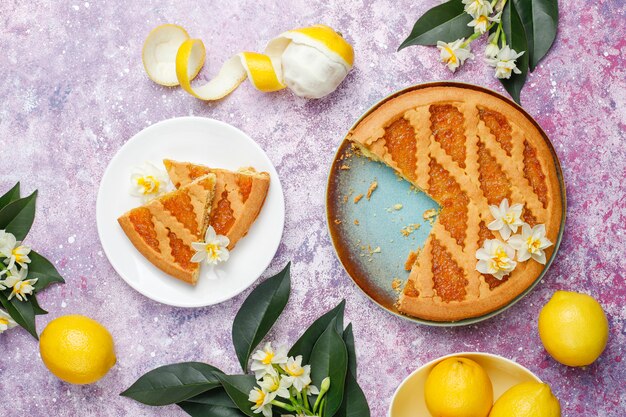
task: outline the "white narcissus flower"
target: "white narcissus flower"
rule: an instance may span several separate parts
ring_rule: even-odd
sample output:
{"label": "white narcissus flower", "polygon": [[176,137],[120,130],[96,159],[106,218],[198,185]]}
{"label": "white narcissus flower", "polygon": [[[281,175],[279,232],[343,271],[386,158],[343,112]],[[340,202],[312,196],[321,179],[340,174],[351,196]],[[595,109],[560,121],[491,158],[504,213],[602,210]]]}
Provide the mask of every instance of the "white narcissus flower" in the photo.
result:
{"label": "white narcissus flower", "polygon": [[266,417],[272,417],[272,402],[276,396],[276,393],[269,393],[265,390],[259,387],[255,387],[250,391],[248,399],[251,402],[255,404],[251,408],[254,413],[262,413]]}
{"label": "white narcissus flower", "polygon": [[13,328],[17,326],[17,323],[13,320],[11,316],[3,310],[0,309],[0,333],[2,333],[7,330]]}
{"label": "white narcissus flower", "polygon": [[517,258],[520,263],[531,258],[543,265],[546,265],[546,256],[544,250],[552,245],[552,242],[546,238],[546,230],[543,224],[536,225],[532,228],[526,223],[522,225],[521,234],[515,235],[510,238],[508,242],[517,252]]}
{"label": "white narcissus flower", "polygon": [[488,229],[494,231],[498,231],[504,240],[508,240],[512,233],[516,233],[519,226],[521,226],[525,223],[521,220],[521,216],[523,208],[523,204],[515,204],[509,207],[508,199],[504,198],[501,202],[499,207],[495,205],[489,206],[490,211],[495,220],[488,224]]}
{"label": "white narcissus flower", "polygon": [[311,384],[310,373],[311,369],[310,365],[302,366],[302,356],[300,355],[294,358],[290,356],[286,363],[280,366],[287,374],[284,378],[288,380],[291,384],[299,393]]}
{"label": "white narcissus flower", "polygon": [[501,13],[499,13],[490,18],[488,15],[480,15],[474,18],[468,25],[470,27],[474,27],[474,32],[477,33],[483,34],[486,32],[490,22],[499,22]]}
{"label": "white narcissus flower", "polygon": [[31,248],[18,242],[14,235],[1,229],[0,232],[0,257],[7,258],[3,261],[9,271],[16,263],[25,269],[31,261],[28,255],[31,251]]}
{"label": "white narcissus flower", "polygon": [[276,374],[266,374],[261,381],[258,381],[259,386],[265,391],[269,393],[275,393],[276,396],[288,399],[290,396],[289,388],[291,387],[291,381],[288,380],[280,375]]}
{"label": "white narcissus flower", "polygon": [[489,274],[500,280],[513,271],[517,264],[513,259],[515,258],[515,250],[507,244],[496,239],[486,240],[483,245],[476,253],[476,257],[478,261],[476,268],[477,271],[483,274]]}
{"label": "white narcissus flower", "polygon": [[450,70],[454,72],[469,58],[473,58],[469,44],[464,46],[465,39],[461,38],[451,43],[447,43],[442,41],[437,41],[437,47],[440,51],[440,56],[441,62],[445,63]]}
{"label": "white narcissus flower", "polygon": [[131,185],[130,194],[134,196],[141,197],[145,202],[155,198],[168,191],[169,185],[169,179],[166,172],[158,168],[154,164],[147,162],[141,166],[135,167],[131,174]]}
{"label": "white narcissus flower", "polygon": [[492,67],[496,68],[495,74],[496,78],[503,79],[509,79],[512,73],[521,74],[521,72],[516,64],[516,60],[523,55],[525,51],[518,53],[507,45],[500,49],[495,57],[486,59],[486,62]]}
{"label": "white narcissus flower", "polygon": [[272,347],[271,342],[267,342],[262,350],[257,350],[252,356],[251,372],[253,371],[257,380],[262,379],[266,374],[275,375],[276,371],[273,366],[286,364],[288,360],[287,356],[288,350],[286,346],[282,346],[276,349]]}
{"label": "white narcissus flower", "polygon": [[495,37],[497,33],[494,33],[490,34],[488,39],[488,43],[485,50],[485,56],[488,58],[492,58],[496,57],[500,49],[498,45],[498,41]]}
{"label": "white narcissus flower", "polygon": [[490,15],[493,11],[493,9],[490,0],[462,0],[462,2],[465,6],[464,7],[465,12],[469,14],[475,18],[482,15]]}
{"label": "white narcissus flower", "polygon": [[21,301],[27,301],[27,295],[33,294],[34,289],[33,285],[39,280],[37,278],[33,279],[26,279],[28,270],[24,267],[18,271],[16,267],[13,267],[7,276],[3,281],[0,281],[0,286],[7,288],[12,288],[12,291],[8,297],[9,301],[14,297]]}
{"label": "white narcissus flower", "polygon": [[204,261],[211,265],[216,265],[229,259],[229,253],[228,246],[230,242],[228,237],[221,235],[217,235],[213,227],[209,226],[206,231],[204,242],[196,242],[192,243],[192,247],[196,252],[191,259],[191,262],[195,262],[198,263]]}

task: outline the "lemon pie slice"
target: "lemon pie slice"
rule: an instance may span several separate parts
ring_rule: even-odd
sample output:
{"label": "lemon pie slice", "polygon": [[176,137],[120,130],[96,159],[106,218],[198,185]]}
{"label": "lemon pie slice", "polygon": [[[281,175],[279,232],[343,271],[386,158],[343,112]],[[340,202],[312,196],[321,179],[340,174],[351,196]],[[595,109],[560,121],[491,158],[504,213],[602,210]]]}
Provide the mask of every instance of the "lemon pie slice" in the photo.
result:
{"label": "lemon pie slice", "polygon": [[[445,86],[432,86],[409,91],[389,99],[370,112],[347,137],[364,155],[388,165],[404,178],[431,196],[441,206],[441,212],[429,236],[419,254],[411,259],[411,272],[398,303],[399,312],[431,321],[455,321],[484,315],[500,308],[511,302],[533,284],[545,266],[535,261],[519,262],[513,272],[500,279],[478,272],[476,253],[486,240],[500,237],[487,226],[493,219],[489,206],[498,205],[504,200],[523,205],[522,220],[531,226],[545,224],[546,236],[552,242],[557,242],[563,215],[563,198],[558,176],[557,163],[543,134],[532,120],[518,108],[493,94],[468,88]],[[547,260],[552,254],[554,246],[546,250]]]}
{"label": "lemon pie slice", "polygon": [[216,174],[206,173],[193,181],[142,206],[132,209],[117,220],[127,236],[140,253],[154,265],[166,273],[184,282],[195,285],[198,279],[200,264],[191,261],[194,251],[191,244],[203,240],[209,222],[216,183]]}
{"label": "lemon pie slice", "polygon": [[245,236],[256,219],[262,208],[270,186],[270,175],[266,172],[258,172],[253,168],[243,168],[237,171],[232,171],[193,164],[188,162],[179,162],[165,159],[163,162],[170,178],[175,187],[183,187],[195,179],[210,173],[216,176],[215,197],[213,201],[209,223],[215,230],[217,234],[227,236],[230,241],[229,250],[233,248],[239,240]]}

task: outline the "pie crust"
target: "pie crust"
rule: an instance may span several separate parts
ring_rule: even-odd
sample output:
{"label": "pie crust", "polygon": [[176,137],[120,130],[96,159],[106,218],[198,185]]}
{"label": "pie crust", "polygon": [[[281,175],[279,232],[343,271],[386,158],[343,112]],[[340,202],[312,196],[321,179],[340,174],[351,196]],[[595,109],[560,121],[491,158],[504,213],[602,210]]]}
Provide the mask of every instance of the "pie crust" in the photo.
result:
{"label": "pie crust", "polygon": [[[533,260],[519,263],[512,273],[500,281],[490,275],[483,275],[476,270],[476,252],[486,239],[500,238],[499,233],[488,230],[487,226],[492,220],[488,205],[498,205],[506,197],[511,204],[520,203],[524,205],[523,220],[532,225],[545,224],[548,239],[557,243],[563,217],[563,199],[555,160],[549,143],[535,123],[514,105],[493,94],[469,88],[446,86],[432,86],[406,92],[387,100],[372,111],[351,131],[348,137],[365,156],[388,165],[412,184],[429,194],[441,206],[441,212],[425,244],[416,258],[397,305],[400,312],[425,320],[450,322],[484,315],[507,305],[532,285],[545,267]],[[553,246],[546,250],[546,257],[551,259]]]}
{"label": "pie crust", "polygon": [[200,264],[190,261],[194,253],[191,243],[202,241],[209,223],[211,212],[211,204],[214,199],[214,191],[216,187],[216,178],[214,174],[208,173],[192,182],[130,211],[118,218],[118,222],[127,236],[140,253],[153,264],[164,272],[182,281],[195,285],[198,279]]}
{"label": "pie crust", "polygon": [[227,236],[230,241],[229,249],[234,248],[238,241],[246,235],[262,209],[270,184],[270,175],[266,172],[258,172],[253,168],[243,168],[237,171],[232,171],[193,164],[188,162],[179,162],[165,159],[163,163],[173,184],[177,187],[181,187],[199,177],[211,173],[216,176],[215,197],[212,206],[212,213],[210,217],[210,225],[214,227],[216,233]]}

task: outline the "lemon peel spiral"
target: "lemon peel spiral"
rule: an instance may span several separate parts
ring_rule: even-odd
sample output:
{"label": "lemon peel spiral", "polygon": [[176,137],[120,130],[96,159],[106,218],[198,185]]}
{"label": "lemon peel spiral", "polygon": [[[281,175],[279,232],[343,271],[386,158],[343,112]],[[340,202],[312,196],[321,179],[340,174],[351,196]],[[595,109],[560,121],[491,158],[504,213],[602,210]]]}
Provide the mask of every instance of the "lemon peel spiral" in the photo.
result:
{"label": "lemon peel spiral", "polygon": [[354,51],[351,45],[337,32],[325,25],[314,25],[285,32],[270,41],[265,49],[264,53],[252,52],[242,52],[234,55],[225,62],[216,76],[204,84],[197,86],[191,84],[203,66],[206,58],[206,49],[201,39],[192,39],[182,27],[166,23],[152,30],[145,41],[142,53],[143,63],[149,78],[157,84],[168,86],[180,85],[183,89],[196,98],[208,101],[219,100],[232,92],[247,78],[258,91],[271,92],[288,88],[299,96],[307,98],[321,98],[331,93],[344,80],[354,63]]}

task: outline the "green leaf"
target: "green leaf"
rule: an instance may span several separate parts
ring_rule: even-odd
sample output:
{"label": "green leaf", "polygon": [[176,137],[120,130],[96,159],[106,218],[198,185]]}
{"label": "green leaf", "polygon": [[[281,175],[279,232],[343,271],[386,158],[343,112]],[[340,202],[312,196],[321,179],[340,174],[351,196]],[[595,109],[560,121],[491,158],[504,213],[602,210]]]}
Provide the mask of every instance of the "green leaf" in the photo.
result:
{"label": "green leaf", "polygon": [[348,324],[348,325],[343,333],[343,339],[346,346],[347,351],[348,355],[348,369],[352,375],[356,378],[357,376],[357,363],[355,345],[354,336],[352,327],[352,323]]}
{"label": "green leaf", "polygon": [[365,396],[354,375],[349,372],[346,377],[345,387],[343,400],[341,405],[334,417],[370,417],[370,410]]}
{"label": "green leaf", "polygon": [[0,290],[0,303],[6,310],[16,323],[28,331],[34,338],[39,339],[36,331],[35,314],[35,310],[31,301],[20,301],[15,297],[8,301],[8,294]]}
{"label": "green leaf", "polygon": [[231,399],[239,409],[241,411],[249,417],[256,417],[251,408],[253,404],[248,399],[250,392],[256,385],[256,381],[253,375],[220,375],[219,377],[223,387]]}
{"label": "green leaf", "polygon": [[63,283],[65,282],[51,262],[36,252],[31,250],[29,257],[32,260],[28,267],[28,279],[37,278],[38,280],[34,285],[36,293],[43,290],[51,284],[56,282]]}
{"label": "green leaf", "polygon": [[223,388],[216,388],[177,404],[186,412],[193,417],[204,417],[208,416],[215,417],[245,417],[246,415],[241,412]]}
{"label": "green leaf", "polygon": [[527,39],[530,71],[532,72],[540,61],[547,53],[551,47],[556,37],[558,25],[558,0],[513,0],[513,3],[520,17],[525,33]]}
{"label": "green leaf", "polygon": [[333,319],[336,319],[336,328],[338,333],[343,333],[343,320],[345,305],[345,300],[342,300],[337,306],[320,317],[312,324],[296,342],[289,351],[289,356],[294,356],[302,355],[304,364],[309,363],[312,349],[319,338],[329,325]]}
{"label": "green leaf", "polygon": [[31,294],[33,295],[29,296],[28,301],[32,303],[33,309],[35,315],[43,315],[48,314],[48,311],[47,311],[42,308],[41,308],[35,295],[36,294]]}
{"label": "green leaf", "polygon": [[337,411],[342,403],[348,363],[348,353],[344,342],[342,338],[336,330],[336,319],[333,319],[327,328],[318,339],[312,351],[310,360],[311,370],[311,377],[315,386],[320,387],[322,380],[327,377],[330,377],[330,388],[325,398],[326,404],[324,415],[333,416]]}
{"label": "green leaf", "polygon": [[503,29],[506,36],[506,40],[508,45],[517,52],[526,51],[516,62],[517,66],[520,70],[522,74],[512,74],[509,79],[500,79],[501,83],[515,101],[520,104],[520,94],[525,82],[528,71],[528,67],[529,57],[526,37],[522,23],[518,13],[512,2],[508,2],[503,10],[502,19]]}
{"label": "green leaf", "polygon": [[262,283],[250,293],[235,317],[232,329],[232,336],[234,347],[242,369],[246,372],[249,358],[252,352],[267,334],[283,311],[289,299],[290,287],[290,263],[288,263],[282,271]]}
{"label": "green leaf", "polygon": [[37,192],[35,190],[30,196],[13,201],[0,210],[0,230],[4,229],[14,235],[18,241],[22,241],[27,235],[34,221]]}
{"label": "green leaf", "polygon": [[399,47],[398,51],[412,45],[436,45],[437,41],[451,42],[461,38],[467,38],[473,34],[473,28],[466,25],[472,20],[471,16],[464,11],[464,5],[461,0],[452,0],[439,5],[431,9],[418,19],[413,28],[411,33],[402,43]]}
{"label": "green leaf", "polygon": [[219,376],[223,373],[219,369],[207,364],[196,362],[186,362],[159,367],[140,377],[132,386],[120,394],[147,405],[159,406],[177,403],[188,399],[204,392],[220,386]]}
{"label": "green leaf", "polygon": [[18,182],[17,184],[6,193],[0,197],[0,210],[2,210],[5,206],[14,201],[20,198],[20,183]]}
{"label": "green leaf", "polygon": [[211,405],[189,402],[185,401],[178,404],[186,413],[193,417],[245,417],[246,415],[236,408],[232,408],[216,405]]}

